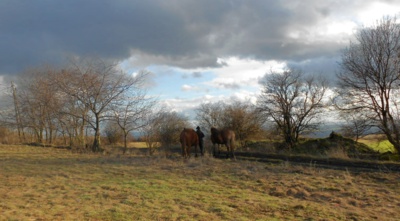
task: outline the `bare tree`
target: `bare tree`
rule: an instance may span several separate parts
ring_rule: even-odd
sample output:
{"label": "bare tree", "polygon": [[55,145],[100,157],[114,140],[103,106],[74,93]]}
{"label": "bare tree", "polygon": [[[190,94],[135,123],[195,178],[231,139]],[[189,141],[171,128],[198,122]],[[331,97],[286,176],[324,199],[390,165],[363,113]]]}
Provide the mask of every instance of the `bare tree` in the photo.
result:
{"label": "bare tree", "polygon": [[110,144],[117,144],[121,139],[124,135],[123,132],[119,126],[115,121],[107,121],[106,125],[104,126],[103,131],[107,139]]}
{"label": "bare tree", "polygon": [[188,120],[183,116],[177,113],[178,112],[173,112],[161,111],[158,115],[158,119],[154,121],[158,123],[154,126],[156,126],[158,138],[161,143],[164,147],[166,151],[166,155],[168,150],[173,144],[177,144],[179,142],[179,138],[180,134],[183,129],[184,128],[189,126]]}
{"label": "bare tree", "polygon": [[307,77],[304,73],[298,70],[287,70],[282,73],[275,73],[267,74],[261,82],[263,89],[258,102],[259,109],[266,117],[274,122],[283,136],[285,142],[290,148],[297,142],[300,134],[311,132],[316,129],[320,124],[319,117],[326,105],[324,100],[327,89],[327,85],[325,81],[312,76]]}
{"label": "bare tree", "polygon": [[144,140],[149,151],[149,155],[153,155],[155,151],[155,147],[157,147],[160,141],[159,136],[158,138],[159,132],[159,125],[161,124],[162,120],[160,114],[163,114],[159,111],[151,111],[151,112],[144,116],[143,121],[145,122],[143,127],[140,128],[140,131]]}
{"label": "bare tree", "polygon": [[0,121],[2,126],[7,128],[12,131],[15,129],[17,130],[18,141],[21,142],[25,140],[25,135],[24,126],[22,122],[21,103],[19,99],[19,91],[14,82],[12,80],[9,87],[5,86],[3,93],[6,95],[1,97],[1,101],[2,105],[0,111]]}
{"label": "bare tree", "polygon": [[14,97],[16,112],[16,122],[19,128],[23,131],[23,128],[28,128],[34,133],[36,142],[41,143],[46,142],[52,144],[57,131],[57,119],[61,104],[57,96],[57,88],[52,84],[48,78],[49,75],[55,71],[52,67],[40,67],[32,69],[26,71],[19,80],[18,85],[19,89],[17,94],[14,87]]}
{"label": "bare tree", "polygon": [[373,27],[360,29],[355,37],[355,41],[351,43],[343,52],[341,62],[341,71],[338,75],[339,80],[338,95],[336,102],[339,109],[349,111],[362,111],[367,113],[367,117],[385,134],[390,143],[394,145],[395,149],[400,153],[400,133],[399,129],[400,115],[399,108],[400,101],[399,96],[400,74],[399,76],[400,64],[400,25],[397,23],[396,18],[386,17],[379,21]]}
{"label": "bare tree", "polygon": [[117,64],[107,62],[100,60],[85,60],[82,62],[73,62],[70,68],[65,70],[56,76],[55,82],[64,94],[74,99],[76,104],[77,104],[82,108],[88,110],[87,114],[83,116],[78,116],[73,113],[68,113],[77,117],[83,117],[83,120],[94,130],[94,139],[91,151],[96,152],[100,150],[100,127],[102,121],[110,119],[110,112],[115,102],[120,101],[121,97],[135,86],[136,80],[134,76],[130,76],[118,69]]}
{"label": "bare tree", "polygon": [[17,94],[17,90],[15,85],[13,81],[11,81],[11,86],[12,94],[14,109],[15,117],[14,115],[15,122],[17,129],[19,141],[23,140],[24,138],[24,134],[22,122],[21,118],[20,107],[20,103]]}
{"label": "bare tree", "polygon": [[234,131],[236,135],[242,146],[243,146],[248,139],[257,138],[262,134],[263,130],[263,124],[265,123],[266,119],[258,110],[256,106],[250,103],[238,101],[234,101],[230,104],[221,102],[213,103],[205,103],[200,105],[196,110],[196,118],[199,123],[201,127],[210,129],[211,127],[224,128],[228,128]]}
{"label": "bare tree", "polygon": [[246,142],[252,139],[259,138],[263,133],[263,126],[266,121],[265,116],[259,112],[256,106],[247,102],[235,101],[231,104],[226,104],[224,108],[224,113],[222,119],[224,125],[228,128],[232,129],[235,133],[238,140],[241,144],[241,146],[245,146]]}
{"label": "bare tree", "polygon": [[372,122],[371,122],[370,118],[366,117],[362,112],[348,111],[342,111],[341,116],[346,122],[341,128],[343,135],[354,138],[356,142],[361,137],[367,133],[373,126]]}
{"label": "bare tree", "polygon": [[210,129],[211,127],[215,127],[220,128],[224,127],[223,118],[224,113],[225,105],[224,103],[220,101],[221,102],[211,103],[206,103],[200,104],[200,105],[196,110],[196,119],[199,123],[199,124],[202,128],[206,128]]}
{"label": "bare tree", "polygon": [[72,123],[76,121],[64,114],[64,109],[70,109],[76,106],[76,102],[67,100],[61,93],[59,89],[51,78],[59,73],[58,69],[48,66],[39,66],[41,67],[32,68],[25,70],[17,79],[16,84],[11,83],[11,97],[14,105],[14,113],[12,117],[6,109],[2,110],[2,122],[12,127],[16,127],[21,141],[26,139],[27,135],[33,134],[31,141],[39,143],[47,143],[52,144],[59,135],[63,136],[66,144],[67,143],[66,136],[69,135],[70,145],[72,145],[72,140],[77,135],[71,127]]}
{"label": "bare tree", "polygon": [[[68,136],[69,140],[69,146],[77,146],[86,147],[86,137],[85,130],[87,126],[87,118],[89,111],[88,107],[83,104],[73,97],[69,96],[65,94],[58,94],[61,100],[63,105],[58,118],[59,123],[61,132],[65,140],[65,136]],[[60,75],[64,75],[63,71]]]}
{"label": "bare tree", "polygon": [[152,109],[156,105],[156,100],[147,96],[144,88],[144,84],[147,76],[147,72],[143,71],[135,75],[134,82],[134,87],[121,99],[114,104],[112,110],[113,114],[113,118],[122,131],[124,139],[124,154],[127,149],[127,138],[129,134],[133,131],[138,130],[143,127],[148,123],[145,119],[146,116],[151,113]]}
{"label": "bare tree", "polygon": [[19,134],[24,134],[25,130],[34,134],[34,141],[40,143],[51,142],[61,134],[66,144],[68,136],[70,146],[74,145],[76,140],[85,148],[87,129],[92,129],[94,133],[94,139],[91,151],[100,151],[100,132],[101,122],[114,120],[124,133],[125,140],[131,131],[139,128],[142,123],[141,119],[154,104],[154,100],[147,99],[143,85],[147,72],[141,72],[135,75],[128,75],[119,69],[117,64],[96,60],[73,61],[67,69],[59,70],[49,67],[30,68],[19,80],[16,86],[12,84],[10,97],[14,102],[14,111],[9,108],[1,111],[2,121],[14,126],[18,129]]}

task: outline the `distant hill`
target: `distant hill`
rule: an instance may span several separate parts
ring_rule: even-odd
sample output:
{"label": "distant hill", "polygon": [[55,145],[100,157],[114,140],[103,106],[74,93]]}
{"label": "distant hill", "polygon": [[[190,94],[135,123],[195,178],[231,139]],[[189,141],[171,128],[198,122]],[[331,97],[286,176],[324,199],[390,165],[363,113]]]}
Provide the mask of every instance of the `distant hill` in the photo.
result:
{"label": "distant hill", "polygon": [[324,138],[329,137],[329,136],[332,131],[336,132],[340,132],[341,127],[342,123],[329,122],[322,125],[319,130],[309,134],[308,134],[303,137],[314,138]]}

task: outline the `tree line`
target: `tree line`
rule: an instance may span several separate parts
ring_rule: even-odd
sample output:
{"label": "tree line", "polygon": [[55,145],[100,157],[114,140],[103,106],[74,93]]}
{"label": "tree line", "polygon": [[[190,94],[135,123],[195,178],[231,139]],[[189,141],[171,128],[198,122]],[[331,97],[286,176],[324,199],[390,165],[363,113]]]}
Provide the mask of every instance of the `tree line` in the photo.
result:
{"label": "tree line", "polygon": [[[90,146],[93,152],[100,151],[100,136],[102,124],[107,121],[115,121],[124,133],[125,141],[129,132],[139,128],[143,125],[142,116],[146,115],[154,103],[151,98],[146,97],[144,86],[147,73],[143,71],[133,76],[127,74],[118,68],[117,64],[103,61],[99,59],[91,60],[76,60],[62,70],[47,66],[28,70],[19,77],[17,83],[11,82],[11,90],[9,94],[14,104],[1,111],[3,124],[16,130],[20,141],[32,140],[35,142],[52,144],[56,138],[61,138],[71,146]],[[89,145],[86,138],[89,134],[93,136],[93,142]]]}
{"label": "tree line", "polygon": [[[327,80],[319,76],[296,69],[287,69],[282,72],[269,72],[259,82],[262,89],[255,104],[241,101],[208,103],[199,104],[196,110],[196,120],[199,126],[207,129],[212,127],[229,128],[235,131],[242,145],[248,140],[265,138],[267,130],[273,131],[280,136],[286,147],[291,148],[299,142],[299,136],[314,132],[319,129],[327,112],[333,110],[340,113],[339,118],[346,120],[342,130],[348,135],[356,139],[372,129],[384,134],[398,152],[400,148],[400,114],[399,110],[400,68],[400,27],[395,17],[385,17],[373,26],[360,29],[355,35],[355,39],[343,50],[336,84],[328,84]],[[62,69],[43,67],[27,70],[17,81],[10,84],[9,96],[10,104],[0,112],[3,126],[15,131],[21,141],[26,141],[28,137],[38,143],[53,143],[55,139],[60,139],[71,146],[89,146],[94,153],[101,149],[101,135],[102,129],[111,136],[117,130],[123,138],[125,149],[130,133],[139,131],[151,150],[157,141],[168,146],[178,141],[179,132],[185,127],[191,127],[189,120],[182,115],[159,107],[156,98],[149,97],[145,88],[145,83],[149,73],[144,70],[131,76],[118,68],[117,64],[103,61],[99,59],[89,60],[84,59],[74,61]],[[88,143],[88,136],[93,137],[92,142]]]}

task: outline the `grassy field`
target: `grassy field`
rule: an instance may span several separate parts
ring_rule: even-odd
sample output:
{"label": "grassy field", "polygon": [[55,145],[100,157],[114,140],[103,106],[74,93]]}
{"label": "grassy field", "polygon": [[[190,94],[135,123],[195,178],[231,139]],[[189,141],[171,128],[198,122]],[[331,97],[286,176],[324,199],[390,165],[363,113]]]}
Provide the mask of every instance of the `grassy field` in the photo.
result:
{"label": "grassy field", "polygon": [[177,155],[166,158],[162,156],[126,155],[77,154],[63,149],[23,146],[0,146],[0,220],[400,220],[398,209],[400,205],[400,174],[387,171],[350,173],[352,172],[316,168],[311,165],[306,167],[293,166],[287,162],[280,165],[270,165],[262,163],[212,159],[207,156],[200,158],[192,158],[186,161]]}

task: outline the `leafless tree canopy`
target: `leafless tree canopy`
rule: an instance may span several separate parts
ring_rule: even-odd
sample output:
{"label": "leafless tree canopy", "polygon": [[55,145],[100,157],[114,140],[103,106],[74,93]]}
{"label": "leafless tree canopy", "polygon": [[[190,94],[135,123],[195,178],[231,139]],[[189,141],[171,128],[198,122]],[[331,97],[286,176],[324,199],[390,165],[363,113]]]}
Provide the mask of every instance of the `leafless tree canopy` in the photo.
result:
{"label": "leafless tree canopy", "polygon": [[228,128],[234,131],[236,135],[236,139],[240,141],[243,146],[247,140],[254,138],[258,138],[262,136],[264,123],[265,123],[265,118],[257,109],[255,105],[245,102],[235,101],[232,103],[225,103],[221,102],[211,103],[204,103],[200,105],[196,111],[197,115],[196,118],[200,126],[206,130],[204,131],[209,133],[210,127],[223,128]]}
{"label": "leafless tree canopy", "polygon": [[259,109],[266,117],[274,122],[284,138],[286,144],[293,146],[298,140],[299,135],[305,133],[310,132],[318,128],[320,124],[318,118],[326,105],[325,100],[324,100],[327,88],[327,84],[323,79],[319,79],[316,77],[307,77],[303,72],[296,70],[288,70],[281,73],[272,73],[266,75],[262,82],[263,90],[259,98]]}
{"label": "leafless tree canopy", "polygon": [[139,72],[133,79],[133,89],[126,93],[119,99],[114,101],[111,107],[112,116],[111,116],[110,120],[115,122],[123,132],[124,146],[124,153],[127,149],[127,139],[129,134],[133,131],[138,131],[148,123],[146,120],[146,116],[151,114],[152,110],[156,104],[156,99],[148,97],[146,92],[144,88],[145,81],[148,74],[147,72]]}
{"label": "leafless tree canopy", "polygon": [[160,142],[164,148],[166,156],[167,154],[168,156],[171,145],[178,144],[181,131],[185,128],[191,128],[187,118],[180,114],[176,112],[172,111],[161,110],[156,113],[150,118],[151,124],[150,130],[146,131],[148,135],[155,135],[156,140]]}
{"label": "leafless tree canopy", "polygon": [[360,110],[356,111],[350,111],[342,111],[341,114],[341,118],[345,120],[346,123],[342,125],[341,130],[344,136],[354,138],[356,142],[357,140],[363,136],[368,134],[368,133],[373,126],[373,123],[370,118],[366,117],[366,113],[364,113]]}
{"label": "leafless tree canopy", "polygon": [[125,94],[135,87],[143,76],[140,75],[135,77],[130,76],[118,69],[116,64],[105,62],[101,60],[84,60],[84,63],[72,63],[71,67],[54,77],[54,81],[66,97],[76,101],[76,104],[80,105],[81,109],[85,110],[86,114],[82,115],[83,119],[94,131],[94,141],[92,145],[92,150],[96,152],[100,147],[100,123],[111,118],[110,114],[114,106],[119,106],[121,101],[126,98]]}
{"label": "leafless tree canopy", "polygon": [[225,104],[224,103],[220,101],[221,102],[211,103],[206,103],[200,104],[198,108],[196,110],[196,118],[202,128],[207,128],[207,130],[214,126],[214,127],[221,128],[225,127],[224,122],[222,121],[224,113],[224,109]]}
{"label": "leafless tree canopy", "polygon": [[125,139],[131,130],[137,130],[141,127],[143,122],[139,120],[154,105],[155,100],[147,98],[143,85],[148,72],[141,72],[133,76],[127,74],[120,70],[116,64],[95,59],[93,60],[76,60],[62,70],[50,67],[42,67],[28,70],[19,80],[16,85],[12,84],[12,98],[14,102],[14,111],[2,110],[3,121],[12,122],[9,117],[3,118],[13,113],[14,117],[14,123],[18,129],[21,140],[29,140],[25,136],[26,131],[35,136],[34,141],[40,143],[52,143],[55,136],[61,136],[72,145],[86,146],[87,129],[94,133],[92,151],[100,151],[100,129],[103,121],[114,121],[124,133]]}
{"label": "leafless tree canopy", "polygon": [[15,110],[15,120],[18,129],[22,131],[21,136],[25,136],[23,128],[30,131],[34,134],[35,140],[40,143],[48,142],[51,143],[55,134],[57,133],[57,128],[56,126],[58,122],[59,112],[62,106],[61,102],[57,96],[58,88],[54,86],[48,76],[55,71],[50,67],[42,67],[39,68],[27,70],[22,76],[19,81],[19,88],[24,89],[17,92],[14,97],[16,109]]}
{"label": "leafless tree canopy", "polygon": [[342,70],[338,75],[339,79],[338,96],[336,104],[340,109],[348,111],[363,111],[367,113],[367,117],[384,133],[397,150],[400,150],[399,117],[399,93],[400,77],[399,73],[400,67],[400,27],[395,18],[391,18],[387,17],[378,22],[374,27],[361,29],[356,35],[356,40],[350,43],[349,47],[343,52],[341,63]]}

